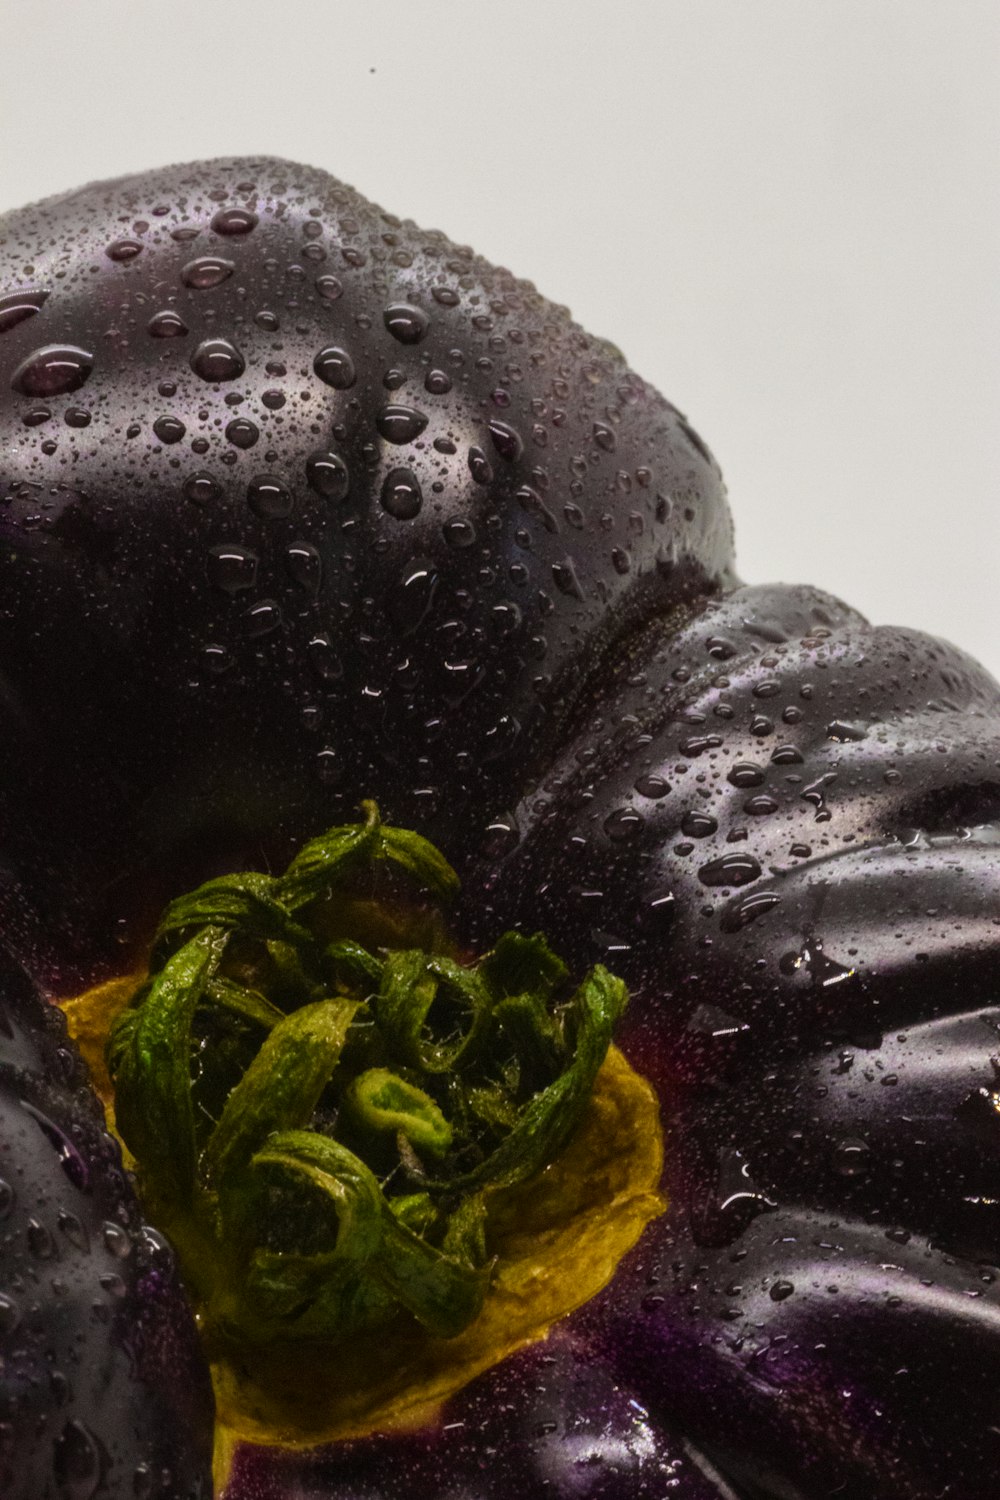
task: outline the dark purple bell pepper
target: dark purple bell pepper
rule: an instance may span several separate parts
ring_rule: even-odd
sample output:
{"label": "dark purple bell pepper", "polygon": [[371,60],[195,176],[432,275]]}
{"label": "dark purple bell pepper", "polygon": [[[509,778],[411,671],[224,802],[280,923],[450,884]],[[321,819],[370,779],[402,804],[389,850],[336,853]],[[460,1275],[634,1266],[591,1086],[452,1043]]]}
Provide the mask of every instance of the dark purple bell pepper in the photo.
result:
{"label": "dark purple bell pepper", "polygon": [[[512,1357],[452,1398],[429,1428],[304,1451],[240,1447],[226,1500],[416,1500],[660,1496],[691,1500],[990,1500],[1000,1465],[997,1156],[1000,1122],[1000,687],[964,654],[914,631],[872,626],[840,601],[810,588],[739,583],[719,465],[682,415],[526,281],[379,209],[321,171],[271,159],[236,157],[94,185],[7,216],[2,227],[0,548],[3,874],[0,901],[7,946],[57,996],[133,966],[165,901],[194,882],[233,868],[281,868],[299,842],[351,817],[364,797],[437,843],[464,878],[458,921],[468,951],[484,951],[506,927],[543,928],[574,964],[608,963],[633,992],[619,1043],[662,1101],[671,1203],[604,1291],[544,1343]],[[153,1434],[182,1419],[139,1380],[120,1389]],[[89,1330],[88,1379],[115,1346],[112,1323]],[[208,1394],[177,1451],[197,1465]],[[41,1132],[44,1171],[66,1172]],[[85,1404],[66,1418],[96,1432]]]}

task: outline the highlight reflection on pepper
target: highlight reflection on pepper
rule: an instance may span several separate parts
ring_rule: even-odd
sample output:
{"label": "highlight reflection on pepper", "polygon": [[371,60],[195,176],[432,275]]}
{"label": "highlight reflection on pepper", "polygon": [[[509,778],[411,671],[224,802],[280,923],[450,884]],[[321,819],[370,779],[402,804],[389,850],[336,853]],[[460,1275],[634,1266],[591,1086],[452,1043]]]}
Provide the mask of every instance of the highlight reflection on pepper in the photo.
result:
{"label": "highlight reflection on pepper", "polygon": [[[6,217],[0,309],[4,651],[3,922],[10,962],[3,992],[4,1232],[0,1264],[0,1471],[11,1495],[158,1493],[207,1496],[212,1443],[206,1357],[183,1303],[163,1231],[185,1239],[180,1218],[148,1231],[45,994],[64,1000],[97,1076],[109,1017],[148,962],[160,912],[185,892],[245,870],[278,880],[304,844],[358,823],[361,803],[437,848],[462,881],[443,928],[422,896],[388,882],[350,895],[381,915],[366,952],[413,951],[423,922],[442,973],[541,934],[568,972],[560,1005],[599,967],[629,987],[614,1044],[655,1091],[665,1132],[663,1205],[643,1178],[648,1225],[600,1291],[567,1305],[546,1338],[499,1358],[400,1427],[246,1442],[220,1421],[227,1500],[371,1497],[509,1496],[827,1496],[986,1499],[996,1474],[998,973],[1000,856],[1000,688],[965,655],[914,631],[872,627],[840,601],[807,587],[739,583],[719,467],[685,418],[525,281],[374,207],[324,173],[269,158],[180,166],[82,190]],[[342,1089],[345,1118],[391,1111],[440,1145],[453,1125],[441,1100],[379,1052]],[[325,1170],[286,1119],[251,1146],[269,1183],[245,1224]],[[258,953],[211,977],[216,1005],[267,1032]],[[268,1284],[287,1315],[316,1273],[301,1259]],[[348,1008],[382,989],[328,970],[324,981]],[[226,1052],[209,1022],[197,1037],[210,1076]],[[298,1255],[265,1225],[264,1255]],[[179,1177],[173,1129],[160,1172]],[[428,1172],[411,1138],[405,1170]],[[406,941],[384,942],[391,912]],[[302,1408],[317,1394],[303,1367]]]}

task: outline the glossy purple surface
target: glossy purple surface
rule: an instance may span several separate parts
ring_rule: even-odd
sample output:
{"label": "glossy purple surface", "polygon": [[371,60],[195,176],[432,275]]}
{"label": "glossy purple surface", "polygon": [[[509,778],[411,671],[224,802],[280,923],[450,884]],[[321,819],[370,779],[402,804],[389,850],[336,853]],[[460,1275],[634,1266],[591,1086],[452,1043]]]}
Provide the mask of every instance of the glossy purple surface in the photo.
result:
{"label": "glossy purple surface", "polygon": [[507,1362],[453,1399],[437,1429],[296,1455],[242,1451],[229,1500],[386,1500],[404,1488],[419,1500],[664,1496],[753,1500],[990,1500],[1000,1457],[997,1173],[1000,1115],[1000,689],[969,657],[914,630],[872,626],[841,602],[808,587],[738,584],[719,468],[686,419],[526,282],[371,205],[324,173],[268,159],[181,166],[89,188],[8,216],[2,228],[0,578],[5,616],[2,910],[8,942],[45,981],[61,989],[123,966],[164,896],[238,862],[280,864],[296,841],[352,816],[362,796],[438,843],[467,879],[458,921],[471,946],[513,924],[546,932],[580,966],[603,958],[634,990],[621,1044],[663,1098],[672,1203],[606,1292],[543,1346]]}

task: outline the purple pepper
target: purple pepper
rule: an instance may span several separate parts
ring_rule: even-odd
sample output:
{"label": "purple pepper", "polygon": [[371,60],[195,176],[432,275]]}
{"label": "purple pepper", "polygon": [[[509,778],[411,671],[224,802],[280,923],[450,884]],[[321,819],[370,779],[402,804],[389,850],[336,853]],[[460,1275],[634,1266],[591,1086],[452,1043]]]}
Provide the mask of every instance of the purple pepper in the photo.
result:
{"label": "purple pepper", "polygon": [[433,838],[463,875],[462,939],[481,952],[507,927],[544,927],[575,963],[608,962],[633,992],[619,1042],[663,1103],[671,1203],[602,1294],[543,1345],[515,1356],[452,1399],[435,1428],[299,1454],[243,1448],[234,1466],[230,1500],[389,1496],[401,1473],[429,1500],[498,1494],[704,1497],[988,1500],[997,1474],[997,1098],[1000,842],[1000,688],[965,655],[914,631],[878,627],[813,588],[740,585],[719,466],[683,416],[525,281],[380,210],[316,169],[251,158],[181,166],[84,189],[7,216],[0,344],[6,377],[0,568],[6,617],[3,917],[10,946],[56,994],[128,968],[148,940],[158,908],[180,888],[232,867],[284,864],[296,844],[375,797],[393,820]]}

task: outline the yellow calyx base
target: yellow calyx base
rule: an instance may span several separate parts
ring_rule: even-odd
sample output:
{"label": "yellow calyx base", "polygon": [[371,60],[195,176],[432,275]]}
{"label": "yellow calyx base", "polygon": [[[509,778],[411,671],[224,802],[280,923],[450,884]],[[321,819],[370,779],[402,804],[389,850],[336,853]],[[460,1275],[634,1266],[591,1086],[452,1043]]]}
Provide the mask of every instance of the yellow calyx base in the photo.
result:
{"label": "yellow calyx base", "polygon": [[[221,1494],[232,1455],[239,1442],[300,1447],[432,1424],[443,1401],[515,1351],[545,1337],[552,1325],[600,1293],[646,1226],[667,1207],[659,1191],[663,1160],[659,1102],[651,1087],[612,1046],[600,1072],[581,1124],[560,1157],[527,1183],[488,1194],[488,1248],[498,1261],[482,1315],[454,1340],[436,1339],[406,1319],[374,1336],[333,1347],[301,1341],[269,1350],[232,1347],[218,1352],[212,1367],[217,1406],[217,1492]],[[113,1124],[111,1092],[102,1050],[112,1022],[143,977],[134,975],[102,985],[62,1004],[71,1034],[84,1055]]]}

